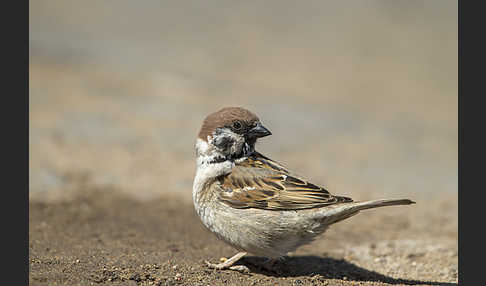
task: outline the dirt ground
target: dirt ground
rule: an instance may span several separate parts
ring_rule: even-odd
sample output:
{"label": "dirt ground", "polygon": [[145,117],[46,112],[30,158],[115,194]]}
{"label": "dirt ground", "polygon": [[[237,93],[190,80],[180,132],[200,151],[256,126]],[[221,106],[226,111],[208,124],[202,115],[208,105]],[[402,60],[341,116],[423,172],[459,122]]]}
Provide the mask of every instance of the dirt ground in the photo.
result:
{"label": "dirt ground", "polygon": [[219,240],[202,226],[191,204],[175,197],[165,197],[145,202],[133,199],[115,190],[106,189],[102,190],[81,185],[79,189],[59,200],[53,201],[32,197],[29,206],[29,243],[30,285],[457,285],[458,278],[457,239],[456,198],[443,198],[439,201],[418,201],[416,205],[378,209],[364,212],[348,220],[335,225],[325,234],[309,245],[300,248],[277,264],[273,274],[258,267],[264,258],[249,256],[239,262],[251,268],[251,274],[207,269],[203,260],[217,261],[222,257],[229,257],[236,251]]}
{"label": "dirt ground", "polygon": [[[456,285],[458,281],[458,214],[457,1],[312,1],[306,5],[296,5],[294,1],[163,1],[82,1],[38,0],[29,4],[29,285]],[[191,192],[195,168],[194,142],[204,116],[225,106],[241,106],[253,111],[274,134],[259,141],[257,150],[331,192],[356,199],[410,198],[417,204],[369,210],[333,226],[313,243],[302,247],[277,264],[272,274],[259,268],[263,258],[250,255],[239,261],[253,271],[249,274],[207,269],[203,261],[217,262],[236,253],[203,227],[193,208]]]}

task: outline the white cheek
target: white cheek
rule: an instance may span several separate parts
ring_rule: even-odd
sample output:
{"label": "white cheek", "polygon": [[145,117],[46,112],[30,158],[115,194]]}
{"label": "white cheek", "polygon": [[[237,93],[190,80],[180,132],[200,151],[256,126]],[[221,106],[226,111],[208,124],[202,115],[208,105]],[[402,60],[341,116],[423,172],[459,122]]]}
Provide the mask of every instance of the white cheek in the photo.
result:
{"label": "white cheek", "polygon": [[207,141],[205,141],[199,138],[197,138],[196,143],[196,150],[198,154],[198,155],[203,154],[207,154],[207,153],[209,149],[209,144],[206,142],[211,142],[209,141],[211,140],[211,136],[208,136]]}
{"label": "white cheek", "polygon": [[[212,178],[227,174],[229,174],[234,166],[234,162],[228,161],[217,163],[208,163],[213,161],[214,157],[219,155],[207,142],[198,138],[196,142],[197,162],[197,172],[195,181],[203,181]],[[211,154],[215,152],[217,154]]]}

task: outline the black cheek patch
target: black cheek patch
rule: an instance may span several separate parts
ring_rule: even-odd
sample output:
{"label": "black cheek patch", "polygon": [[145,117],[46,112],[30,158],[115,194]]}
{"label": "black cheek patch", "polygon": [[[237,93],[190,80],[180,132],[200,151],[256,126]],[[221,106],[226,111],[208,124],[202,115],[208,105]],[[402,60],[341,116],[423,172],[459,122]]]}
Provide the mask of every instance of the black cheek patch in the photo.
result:
{"label": "black cheek patch", "polygon": [[231,141],[228,137],[220,136],[222,137],[218,137],[213,140],[213,144],[218,148],[222,149],[226,149],[231,142]]}

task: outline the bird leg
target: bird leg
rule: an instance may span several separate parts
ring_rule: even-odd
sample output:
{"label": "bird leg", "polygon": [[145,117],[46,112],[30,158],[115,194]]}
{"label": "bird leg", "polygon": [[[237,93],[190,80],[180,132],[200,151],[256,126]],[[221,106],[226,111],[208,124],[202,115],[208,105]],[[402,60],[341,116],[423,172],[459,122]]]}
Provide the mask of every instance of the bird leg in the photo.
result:
{"label": "bird leg", "polygon": [[232,265],[248,253],[246,252],[239,252],[232,257],[221,263],[217,264],[213,264],[207,261],[205,261],[207,266],[210,268],[215,269],[221,270],[226,269],[234,270],[242,272],[249,272],[249,270],[246,266],[240,265]]}

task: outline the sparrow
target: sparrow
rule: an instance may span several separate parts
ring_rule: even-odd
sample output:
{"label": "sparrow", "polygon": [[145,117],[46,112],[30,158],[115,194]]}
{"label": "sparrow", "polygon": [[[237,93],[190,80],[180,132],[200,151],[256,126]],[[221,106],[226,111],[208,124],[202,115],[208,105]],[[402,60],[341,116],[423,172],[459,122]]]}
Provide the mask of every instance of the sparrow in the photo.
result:
{"label": "sparrow", "polygon": [[384,199],[359,202],[345,196],[334,195],[324,188],[313,183],[289,170],[281,164],[263,155],[255,150],[257,139],[273,134],[261,122],[255,114],[241,107],[226,107],[207,116],[204,120],[195,143],[196,159],[196,173],[194,178],[192,195],[196,212],[205,226],[219,238],[239,251],[237,254],[221,263],[215,264],[205,261],[209,268],[218,269],[227,269],[248,272],[248,268],[243,265],[234,265],[237,261],[248,253],[267,258],[267,262],[271,264],[301,246],[309,243],[327,230],[329,226],[357,214],[362,210],[393,205],[407,205],[416,203],[408,199]]}

